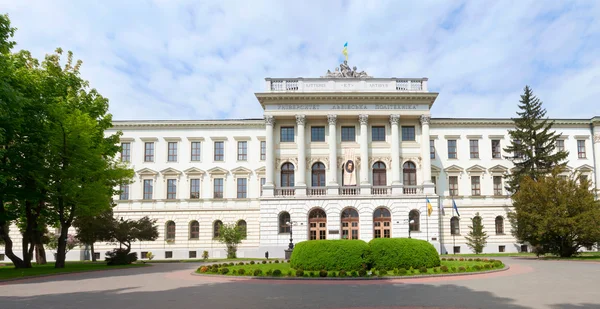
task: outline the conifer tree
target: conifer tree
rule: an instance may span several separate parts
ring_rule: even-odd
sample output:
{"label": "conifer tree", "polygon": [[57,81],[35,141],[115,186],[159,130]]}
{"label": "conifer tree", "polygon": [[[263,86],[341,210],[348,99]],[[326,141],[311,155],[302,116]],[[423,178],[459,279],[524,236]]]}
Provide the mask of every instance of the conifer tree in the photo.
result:
{"label": "conifer tree", "polygon": [[476,213],[475,217],[471,218],[472,224],[469,228],[471,230],[465,238],[467,240],[467,244],[473,251],[473,252],[477,254],[482,253],[484,247],[486,246],[488,237],[486,232],[484,231],[484,227],[482,223],[482,219],[478,213]]}

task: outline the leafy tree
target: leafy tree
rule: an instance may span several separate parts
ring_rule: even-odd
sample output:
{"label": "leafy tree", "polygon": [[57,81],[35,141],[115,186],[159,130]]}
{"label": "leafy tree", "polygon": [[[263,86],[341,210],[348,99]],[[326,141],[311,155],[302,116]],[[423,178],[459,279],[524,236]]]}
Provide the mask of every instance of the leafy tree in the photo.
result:
{"label": "leafy tree", "polygon": [[110,241],[110,228],[114,220],[112,208],[96,216],[80,216],[75,218],[73,225],[76,229],[77,233],[77,237],[82,243],[90,246],[92,261],[96,261],[94,246],[95,242],[104,241]]}
{"label": "leafy tree", "polygon": [[246,231],[244,227],[236,224],[221,224],[219,227],[219,235],[217,238],[218,241],[225,244],[227,249],[227,258],[236,258],[237,247],[242,241],[246,236]]}
{"label": "leafy tree", "polygon": [[467,245],[472,249],[474,253],[478,254],[482,253],[484,247],[486,246],[488,237],[486,232],[484,231],[484,227],[482,223],[482,219],[478,213],[476,213],[475,217],[471,218],[472,225],[468,227],[470,231],[465,238],[467,241]]}
{"label": "leafy tree", "polygon": [[[47,247],[52,250],[57,250],[59,241],[60,234],[49,233],[47,236],[49,240],[47,244]],[[67,237],[66,244],[67,242],[66,251],[67,252],[73,249],[81,244],[80,240],[75,237],[75,236],[71,234],[67,234]]]}
{"label": "leafy tree", "polygon": [[527,176],[520,185],[520,190],[513,197],[513,203],[514,211],[508,214],[512,227],[512,234],[521,242],[526,242],[535,247],[542,247],[543,251],[564,257],[568,257],[577,254],[580,247],[591,246],[600,239],[600,201],[596,200],[589,181],[585,179],[576,180],[575,176],[566,178],[558,176],[562,169],[556,167],[549,176],[541,177],[535,180]]}
{"label": "leafy tree", "polygon": [[110,228],[110,241],[117,242],[122,246],[125,246],[125,253],[128,254],[131,250],[131,243],[137,241],[155,241],[158,237],[158,226],[155,224],[157,219],[151,219],[146,216],[138,220],[121,220],[113,219]]}
{"label": "leafy tree", "polygon": [[512,155],[505,157],[514,164],[515,168],[512,174],[507,176],[507,187],[508,191],[514,193],[518,191],[519,185],[524,177],[529,177],[535,180],[549,174],[555,166],[560,166],[562,161],[567,158],[568,153],[564,151],[556,152],[556,141],[561,135],[551,130],[554,123],[546,118],[546,110],[542,107],[542,103],[533,93],[529,86],[526,86],[518,107],[521,110],[516,114],[520,117],[512,119],[515,125],[515,130],[509,130],[509,134],[511,138],[511,144],[503,150]]}

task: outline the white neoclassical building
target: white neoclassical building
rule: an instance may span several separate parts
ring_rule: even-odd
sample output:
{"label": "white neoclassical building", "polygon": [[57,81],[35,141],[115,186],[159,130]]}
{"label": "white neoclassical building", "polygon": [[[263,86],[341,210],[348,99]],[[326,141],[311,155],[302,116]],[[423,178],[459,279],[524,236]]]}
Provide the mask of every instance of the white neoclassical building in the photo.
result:
{"label": "white neoclassical building", "polygon": [[[262,257],[268,250],[270,257],[282,257],[290,241],[290,221],[294,243],[312,239],[361,239],[367,241],[377,237],[411,237],[429,241],[442,253],[469,253],[464,239],[471,218],[479,212],[489,237],[484,252],[516,252],[527,250],[527,246],[515,242],[506,215],[512,204],[505,191],[503,177],[513,168],[502,149],[510,143],[508,131],[514,125],[511,119],[473,119],[431,118],[430,110],[439,93],[428,91],[428,78],[371,78],[363,72],[337,70],[319,78],[266,78],[265,91],[255,95],[264,112],[264,119],[160,121],[116,121],[107,134],[123,131],[121,160],[128,163],[135,172],[134,183],[121,188],[123,193],[116,197],[115,215],[129,220],[148,216],[158,220],[160,235],[157,241],[135,243],[133,249],[143,257],[150,251],[159,259],[200,258],[203,251],[216,258],[225,256],[224,246],[215,240],[220,223],[246,225],[247,237],[239,247],[239,257]],[[568,170],[577,172],[591,180],[596,191],[600,173],[600,116],[589,119],[556,119],[554,129],[563,134],[556,147],[569,151]],[[86,255],[84,249],[69,251],[68,259],[79,259]],[[100,259],[111,246],[97,244]],[[427,199],[433,207],[428,215]]]}

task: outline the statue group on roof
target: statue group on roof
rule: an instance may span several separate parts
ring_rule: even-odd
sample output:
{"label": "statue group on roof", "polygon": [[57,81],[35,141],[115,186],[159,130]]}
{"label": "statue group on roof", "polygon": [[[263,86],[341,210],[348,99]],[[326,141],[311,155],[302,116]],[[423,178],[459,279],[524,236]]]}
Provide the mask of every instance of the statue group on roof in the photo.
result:
{"label": "statue group on roof", "polygon": [[357,67],[355,66],[351,69],[346,60],[340,65],[341,66],[335,68],[333,72],[329,70],[327,72],[325,76],[321,76],[324,78],[369,78],[372,76],[370,76],[364,71],[357,71]]}

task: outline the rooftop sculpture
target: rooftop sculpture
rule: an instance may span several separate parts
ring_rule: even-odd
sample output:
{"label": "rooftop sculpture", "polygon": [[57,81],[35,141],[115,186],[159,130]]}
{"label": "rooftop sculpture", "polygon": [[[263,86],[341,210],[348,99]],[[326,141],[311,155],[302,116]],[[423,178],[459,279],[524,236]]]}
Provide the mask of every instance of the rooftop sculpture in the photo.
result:
{"label": "rooftop sculpture", "polygon": [[328,70],[325,76],[320,76],[323,78],[373,78],[364,71],[358,72],[356,65],[351,69],[346,60],[338,67],[334,68],[336,69],[332,72]]}

